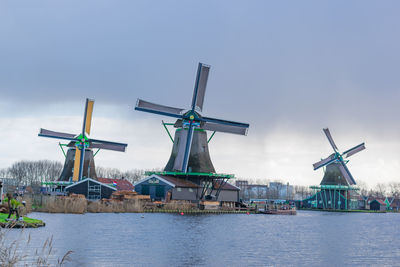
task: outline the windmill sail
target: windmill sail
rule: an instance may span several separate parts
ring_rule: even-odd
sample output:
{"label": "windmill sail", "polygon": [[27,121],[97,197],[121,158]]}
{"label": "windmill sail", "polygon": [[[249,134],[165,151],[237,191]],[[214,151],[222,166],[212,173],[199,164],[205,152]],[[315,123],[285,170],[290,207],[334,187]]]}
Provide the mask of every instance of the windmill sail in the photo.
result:
{"label": "windmill sail", "polygon": [[202,129],[212,131],[229,133],[242,135],[246,135],[247,133],[248,128],[230,125],[214,123],[212,122],[205,122],[201,127]]}
{"label": "windmill sail", "polygon": [[128,144],[110,143],[105,143],[95,142],[91,142],[89,146],[89,148],[94,148],[110,150],[122,152],[125,152],[127,145]]}
{"label": "windmill sail", "polygon": [[41,128],[39,133],[38,136],[45,137],[61,139],[68,140],[74,140],[76,135],[67,133],[57,132],[48,130]]}
{"label": "windmill sail", "polygon": [[365,149],[365,143],[363,143],[350,149],[344,152],[343,151],[343,156],[344,158],[348,158],[353,155]]}
{"label": "windmill sail", "polygon": [[331,145],[335,152],[338,150],[338,149],[335,143],[334,142],[332,137],[328,128],[327,128],[323,129],[323,130],[329,141]]}
{"label": "windmill sail", "polygon": [[85,129],[84,131],[89,135],[90,135],[91,126],[92,118],[93,108],[94,104],[94,100],[87,99],[85,113],[85,117],[84,121]]}
{"label": "windmill sail", "polygon": [[181,113],[185,110],[183,109],[177,108],[153,103],[139,99],[138,100],[135,109],[136,110],[162,115],[169,116],[177,118],[181,118],[182,114]]}
{"label": "windmill sail", "polygon": [[340,169],[343,175],[349,184],[349,185],[353,185],[356,184],[356,183],[353,177],[347,167],[345,163],[343,162],[341,162],[340,166],[339,164],[339,169]]}
{"label": "windmill sail", "polygon": [[313,166],[314,170],[316,170],[333,162],[337,159],[335,154],[334,154],[330,156],[329,157],[318,162],[313,164]]}
{"label": "windmill sail", "polygon": [[188,138],[188,131],[183,130],[182,129],[180,138],[178,140],[178,152],[176,156],[173,168],[175,170],[182,170],[183,168],[183,164],[185,153],[186,145]]}
{"label": "windmill sail", "polygon": [[79,181],[80,179],[79,175],[80,173],[81,154],[81,150],[77,148],[75,151],[74,169],[73,172],[73,179],[71,179],[75,182]]}
{"label": "windmill sail", "polygon": [[209,74],[210,66],[205,64],[199,63],[195,85],[194,92],[192,99],[192,110],[197,110],[201,112],[203,108],[204,100],[206,89]]}

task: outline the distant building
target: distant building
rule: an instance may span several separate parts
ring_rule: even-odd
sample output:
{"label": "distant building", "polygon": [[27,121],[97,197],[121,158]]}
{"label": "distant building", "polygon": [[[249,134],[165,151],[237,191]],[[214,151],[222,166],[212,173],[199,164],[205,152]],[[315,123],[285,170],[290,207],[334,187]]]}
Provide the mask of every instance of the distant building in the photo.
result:
{"label": "distant building", "polygon": [[257,199],[279,199],[292,200],[294,197],[294,189],[292,185],[280,183],[281,182],[272,182],[268,185],[258,184],[250,184],[245,180],[239,180],[235,183],[240,189],[240,198],[244,200]]}

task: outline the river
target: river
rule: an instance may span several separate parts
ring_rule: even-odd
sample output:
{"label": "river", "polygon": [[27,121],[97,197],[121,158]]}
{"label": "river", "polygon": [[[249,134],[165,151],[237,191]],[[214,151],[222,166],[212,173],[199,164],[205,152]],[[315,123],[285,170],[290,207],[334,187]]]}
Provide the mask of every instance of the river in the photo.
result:
{"label": "river", "polygon": [[[41,219],[47,223],[43,228],[24,230],[22,239],[30,235],[31,241],[26,253],[31,254],[37,249],[41,248],[46,238],[53,236],[53,246],[56,252],[55,256],[60,257],[69,250],[73,250],[72,261],[66,266],[241,266],[342,266],[359,265],[400,266],[400,214],[338,213],[301,211],[295,216],[259,215],[233,214],[215,215],[141,214],[130,213],[118,214],[96,214],[90,213],[82,215],[64,214],[30,213],[30,217]],[[21,231],[14,229],[8,235],[18,235]]]}

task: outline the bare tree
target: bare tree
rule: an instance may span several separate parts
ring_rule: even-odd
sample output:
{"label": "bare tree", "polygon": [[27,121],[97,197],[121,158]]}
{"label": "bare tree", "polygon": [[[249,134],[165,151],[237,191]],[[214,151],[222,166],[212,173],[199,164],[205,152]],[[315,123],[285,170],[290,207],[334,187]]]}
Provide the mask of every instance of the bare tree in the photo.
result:
{"label": "bare tree", "polygon": [[400,182],[389,182],[387,187],[388,191],[388,193],[389,193],[391,197],[398,198],[400,197]]}
{"label": "bare tree", "polygon": [[357,181],[357,185],[360,190],[359,189],[359,194],[362,196],[367,196],[368,194],[368,187],[367,183],[366,183],[363,181]]}
{"label": "bare tree", "polygon": [[387,186],[383,183],[380,183],[376,184],[374,192],[374,197],[381,198],[382,198],[386,197],[387,191]]}

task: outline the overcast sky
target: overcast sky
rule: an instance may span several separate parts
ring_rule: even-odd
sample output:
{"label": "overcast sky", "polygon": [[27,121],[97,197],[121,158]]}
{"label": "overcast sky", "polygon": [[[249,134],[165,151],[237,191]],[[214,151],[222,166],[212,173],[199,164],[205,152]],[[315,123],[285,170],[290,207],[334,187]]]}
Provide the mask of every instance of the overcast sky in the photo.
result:
{"label": "overcast sky", "polygon": [[319,184],[324,171],[313,171],[312,164],[333,152],[321,128],[329,127],[339,149],[343,151],[364,141],[367,149],[353,156],[348,166],[357,181],[361,180],[372,186],[378,182],[399,181],[400,155],[400,74],[400,15],[400,2],[396,1],[180,1],[94,1],[2,1],[0,6],[0,168],[8,167],[17,160],[64,160],[56,139],[37,138],[39,128],[78,133],[81,128],[84,104],[87,97],[95,99],[92,137],[129,143],[128,151],[124,153],[102,151],[96,157],[96,165],[125,169],[165,167],[172,145],[161,125],[161,119],[172,121],[167,118],[134,111],[136,98],[189,109],[198,61],[211,65],[203,115],[251,123],[247,137],[218,133],[210,144],[210,153],[217,172],[232,173],[239,177],[277,179],[303,185]]}

